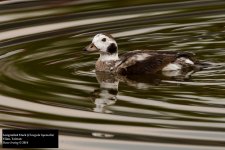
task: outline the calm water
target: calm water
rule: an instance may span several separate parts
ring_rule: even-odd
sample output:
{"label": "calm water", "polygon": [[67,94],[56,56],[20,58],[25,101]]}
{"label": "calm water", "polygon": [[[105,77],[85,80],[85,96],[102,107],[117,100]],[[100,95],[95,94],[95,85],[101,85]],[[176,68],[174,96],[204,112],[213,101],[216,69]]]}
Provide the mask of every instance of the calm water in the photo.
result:
{"label": "calm water", "polygon": [[[53,1],[10,0],[0,2],[0,124],[0,128],[55,128],[60,130],[60,149],[77,150],[96,149],[108,150],[127,149],[131,150],[142,149],[173,150],[194,150],[198,149],[209,150],[225,149],[225,61],[225,0],[207,0],[187,1],[169,0],[148,2],[147,0],[133,1],[112,1],[90,0],[75,1],[71,0],[63,1]],[[146,78],[146,80],[128,79],[120,79],[120,84],[117,78],[107,75],[94,73],[94,64],[99,55],[82,53],[82,49],[88,44],[93,36],[100,32],[109,32],[117,39],[121,53],[131,50],[139,49],[190,51],[196,53],[198,58],[212,64],[204,70],[188,76],[169,77],[164,75]]]}

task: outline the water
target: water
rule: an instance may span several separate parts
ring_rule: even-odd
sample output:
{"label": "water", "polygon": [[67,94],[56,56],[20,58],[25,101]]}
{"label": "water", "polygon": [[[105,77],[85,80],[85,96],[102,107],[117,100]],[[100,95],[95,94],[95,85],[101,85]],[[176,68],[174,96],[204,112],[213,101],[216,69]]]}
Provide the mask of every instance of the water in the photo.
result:
{"label": "water", "polygon": [[[55,128],[60,130],[60,149],[102,149],[106,150],[121,149],[135,150],[139,149],[182,150],[202,149],[216,150],[225,148],[225,77],[225,65],[224,61],[225,53],[225,0],[178,1],[174,0],[148,2],[144,0],[136,1],[100,1],[96,0],[90,1],[41,1],[20,0],[16,1],[0,1],[0,82],[0,128]],[[82,49],[89,43],[94,35],[101,32],[111,33],[117,39],[120,53],[136,49],[173,50],[195,52],[199,59],[212,64],[204,70],[197,72],[188,77],[180,76],[176,77],[154,76],[144,81],[135,79],[121,79],[120,83],[113,76],[102,74],[94,74],[94,63],[99,55],[82,53]]]}

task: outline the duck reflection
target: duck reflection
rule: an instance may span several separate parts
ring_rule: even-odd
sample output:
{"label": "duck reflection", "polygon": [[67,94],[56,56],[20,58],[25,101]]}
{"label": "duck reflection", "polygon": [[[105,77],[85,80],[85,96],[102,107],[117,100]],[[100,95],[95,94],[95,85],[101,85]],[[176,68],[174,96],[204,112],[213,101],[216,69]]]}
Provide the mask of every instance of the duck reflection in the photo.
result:
{"label": "duck reflection", "polygon": [[100,88],[94,90],[91,94],[91,98],[95,106],[93,110],[94,111],[100,113],[112,113],[110,110],[106,109],[108,105],[109,106],[115,104],[117,100],[118,88],[120,82],[126,84],[126,85],[134,87],[138,89],[147,89],[153,86],[159,85],[163,80],[183,81],[187,81],[190,80],[191,75],[196,71],[178,71],[171,71],[169,72],[164,72],[159,74],[145,75],[135,75],[125,76],[112,74],[104,72],[96,72],[96,78],[100,85]]}
{"label": "duck reflection", "polygon": [[99,89],[95,89],[92,94],[92,99],[95,104],[95,106],[94,111],[97,112],[107,113],[111,113],[111,111],[105,109],[104,107],[107,106],[115,104],[116,100],[117,102],[117,97],[119,81],[113,74],[111,74],[103,72],[96,72],[96,76],[97,80],[99,83],[100,84],[100,88]]}
{"label": "duck reflection", "polygon": [[[124,76],[112,74],[104,72],[96,72],[96,78],[100,85],[100,88],[96,89],[93,91],[91,96],[92,100],[95,105],[94,109],[93,110],[94,112],[103,113],[112,113],[112,111],[108,110],[107,107],[108,106],[116,104],[118,91],[119,82],[121,82],[133,87],[138,88],[147,88],[151,86],[158,85],[160,84],[162,80],[180,80],[178,81],[190,80],[191,74],[195,73],[193,72],[170,72],[172,71],[165,73],[161,74],[147,75],[140,75]],[[92,132],[92,136],[100,138],[112,138],[116,135],[110,134],[112,133],[96,132]]]}

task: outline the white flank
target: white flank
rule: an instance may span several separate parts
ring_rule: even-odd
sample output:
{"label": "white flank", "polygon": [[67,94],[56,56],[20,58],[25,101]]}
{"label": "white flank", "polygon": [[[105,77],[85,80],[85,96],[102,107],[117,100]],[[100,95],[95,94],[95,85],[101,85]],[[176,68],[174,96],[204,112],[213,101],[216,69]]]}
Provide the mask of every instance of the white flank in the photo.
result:
{"label": "white flank", "polygon": [[165,67],[161,70],[163,71],[173,71],[180,70],[181,69],[181,65],[172,63],[169,64]]}
{"label": "white flank", "polygon": [[162,74],[167,77],[173,77],[180,76],[182,74],[181,70],[176,70],[172,71],[163,71]]}
{"label": "white flank", "polygon": [[194,65],[194,62],[189,59],[185,59],[185,63],[189,64]]}

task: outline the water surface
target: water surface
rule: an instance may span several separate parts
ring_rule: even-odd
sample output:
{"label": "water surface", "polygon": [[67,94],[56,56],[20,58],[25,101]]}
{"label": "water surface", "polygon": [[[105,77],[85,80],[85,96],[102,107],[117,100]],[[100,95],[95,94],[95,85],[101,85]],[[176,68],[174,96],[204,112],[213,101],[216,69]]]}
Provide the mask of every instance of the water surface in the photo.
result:
{"label": "water surface", "polygon": [[[138,1],[102,1],[98,0],[88,1],[38,1],[21,0],[17,1],[4,1],[0,2],[0,117],[0,128],[54,128],[60,130],[60,149],[102,149],[106,150],[121,149],[134,150],[138,149],[187,150],[195,149],[214,150],[225,148],[225,98],[224,94],[225,88],[225,65],[224,61],[225,55],[225,1],[221,0],[178,1],[176,0],[156,1],[149,2],[144,0]],[[82,53],[82,48],[89,44],[94,34],[103,32],[111,33],[117,40],[120,53],[136,49],[169,50],[186,51],[195,52],[198,58],[211,64],[208,68],[188,76],[168,77],[162,76],[152,76],[146,81],[130,79],[123,79],[119,82],[113,76],[94,73],[94,65],[98,55]]]}

